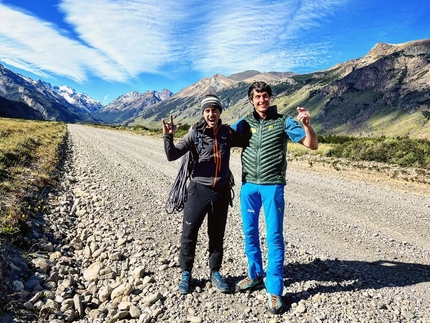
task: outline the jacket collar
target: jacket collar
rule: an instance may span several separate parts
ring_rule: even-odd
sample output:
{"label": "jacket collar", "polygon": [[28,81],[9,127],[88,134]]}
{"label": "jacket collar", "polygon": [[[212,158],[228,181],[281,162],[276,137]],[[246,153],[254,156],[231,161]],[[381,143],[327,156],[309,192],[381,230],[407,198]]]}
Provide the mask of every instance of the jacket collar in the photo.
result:
{"label": "jacket collar", "polygon": [[[272,119],[277,115],[277,106],[275,105],[271,106],[270,106],[267,111],[267,115],[265,119],[265,120]],[[254,118],[258,120],[260,120],[261,119],[259,114],[257,113],[255,109],[254,108],[253,114]]]}

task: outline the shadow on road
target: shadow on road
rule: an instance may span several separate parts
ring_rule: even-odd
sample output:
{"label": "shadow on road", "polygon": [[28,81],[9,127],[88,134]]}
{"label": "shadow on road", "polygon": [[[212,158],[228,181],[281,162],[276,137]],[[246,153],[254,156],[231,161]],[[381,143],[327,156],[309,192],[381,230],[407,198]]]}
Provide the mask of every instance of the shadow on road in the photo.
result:
{"label": "shadow on road", "polygon": [[284,283],[286,287],[298,282],[305,283],[304,291],[298,292],[291,296],[295,302],[301,299],[306,299],[318,293],[325,293],[345,291],[352,291],[364,289],[380,289],[386,287],[402,287],[430,281],[430,266],[421,264],[382,260],[373,262],[357,261],[327,260],[322,261],[317,259],[310,263],[292,263],[284,266],[284,275],[285,279]]}

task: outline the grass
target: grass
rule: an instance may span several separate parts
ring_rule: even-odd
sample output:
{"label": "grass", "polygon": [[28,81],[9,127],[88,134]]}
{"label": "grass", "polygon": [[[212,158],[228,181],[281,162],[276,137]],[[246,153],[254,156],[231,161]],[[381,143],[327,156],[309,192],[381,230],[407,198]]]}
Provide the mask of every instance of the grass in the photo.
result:
{"label": "grass", "polygon": [[57,166],[59,162],[59,155],[58,151],[66,139],[66,125],[62,123],[45,121],[31,121],[0,118],[0,234],[13,234],[20,231],[20,224],[26,216],[25,210],[34,207],[40,207],[40,201],[32,201],[35,205],[28,205],[28,198],[30,193],[42,189],[48,185],[54,183]]}
{"label": "grass", "polygon": [[155,129],[147,128],[146,126],[138,125],[134,126],[114,125],[106,125],[94,124],[93,127],[100,128],[115,130],[126,131],[141,135],[156,136],[162,136],[162,130],[160,129]]}
{"label": "grass", "polygon": [[[65,142],[67,132],[66,125],[58,122],[38,121],[31,121],[0,118],[0,249],[5,250],[5,245],[23,235],[28,227],[26,222],[29,215],[36,212],[44,212],[44,202],[41,198],[41,193],[45,187],[55,183],[56,175],[61,155],[59,151]],[[0,301],[0,317],[2,312],[13,305],[9,294]],[[0,261],[0,282],[3,281],[3,265]],[[0,283],[0,292],[4,289]]]}
{"label": "grass", "polygon": [[318,149],[316,150],[310,150],[302,145],[301,144],[289,142],[287,148],[289,153],[294,155],[298,157],[300,156],[307,155],[321,155],[326,156],[329,150],[334,146],[331,144],[321,144],[320,142]]}

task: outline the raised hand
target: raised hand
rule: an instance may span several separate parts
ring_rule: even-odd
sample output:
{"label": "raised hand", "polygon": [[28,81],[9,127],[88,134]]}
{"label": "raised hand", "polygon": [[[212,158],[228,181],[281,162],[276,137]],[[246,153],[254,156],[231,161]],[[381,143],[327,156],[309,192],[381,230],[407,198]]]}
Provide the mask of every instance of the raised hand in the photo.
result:
{"label": "raised hand", "polygon": [[164,119],[162,120],[163,124],[163,134],[173,134],[177,131],[181,124],[175,125],[173,121],[173,115],[170,115],[170,122],[166,123]]}
{"label": "raised hand", "polygon": [[301,107],[297,107],[298,115],[298,120],[300,120],[303,124],[305,126],[309,126],[310,124],[310,112],[305,109]]}

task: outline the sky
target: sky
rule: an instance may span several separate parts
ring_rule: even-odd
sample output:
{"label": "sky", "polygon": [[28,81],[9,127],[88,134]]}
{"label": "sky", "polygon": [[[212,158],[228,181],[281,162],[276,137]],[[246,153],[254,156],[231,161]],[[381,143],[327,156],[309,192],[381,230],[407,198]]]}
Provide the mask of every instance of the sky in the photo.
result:
{"label": "sky", "polygon": [[204,78],[209,78],[215,74],[230,75],[248,70],[308,73],[322,70],[346,61],[364,56],[377,43],[399,44],[415,40],[430,38],[430,3],[426,0],[233,0],[208,1],[204,0],[0,0],[0,64],[13,71],[36,80],[40,79],[57,86],[68,85],[80,93],[85,93],[105,105],[122,95],[134,91],[142,92],[167,89],[175,93]]}

